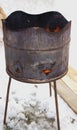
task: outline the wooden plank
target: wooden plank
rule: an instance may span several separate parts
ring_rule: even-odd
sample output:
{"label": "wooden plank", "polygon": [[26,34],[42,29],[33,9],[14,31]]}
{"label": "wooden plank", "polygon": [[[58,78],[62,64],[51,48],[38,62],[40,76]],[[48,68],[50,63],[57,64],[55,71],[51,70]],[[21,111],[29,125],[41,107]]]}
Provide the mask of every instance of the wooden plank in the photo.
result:
{"label": "wooden plank", "polygon": [[59,80],[57,82],[57,89],[58,93],[63,99],[70,107],[77,115],[77,95],[72,91],[73,90],[69,88],[64,82],[65,81]]}
{"label": "wooden plank", "polygon": [[69,69],[67,75],[62,78],[62,79],[67,86],[76,94],[77,94],[77,71],[75,70],[71,67],[69,67]]}
{"label": "wooden plank", "polygon": [[77,70],[76,70],[70,66],[69,65],[69,69],[67,74],[70,78],[71,79],[75,82],[77,83]]}

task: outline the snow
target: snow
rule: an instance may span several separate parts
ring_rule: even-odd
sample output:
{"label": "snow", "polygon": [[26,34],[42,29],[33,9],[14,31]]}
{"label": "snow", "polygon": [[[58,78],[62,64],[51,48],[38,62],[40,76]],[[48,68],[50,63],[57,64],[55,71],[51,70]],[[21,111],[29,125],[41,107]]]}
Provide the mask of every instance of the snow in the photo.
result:
{"label": "snow", "polygon": [[[6,72],[5,57],[3,41],[3,37],[2,30],[0,30],[0,76],[0,130],[46,130],[57,130],[56,119],[55,104],[54,97],[54,93],[52,89],[52,95],[50,98],[49,93],[49,85],[48,83],[42,84],[36,84],[22,83],[13,79],[12,80],[10,92],[8,108],[7,115],[7,124],[5,127],[3,124],[4,111],[6,95],[8,80],[9,78]],[[71,37],[72,35],[70,50],[70,62],[73,66],[77,68],[77,64],[75,59],[73,57],[75,53],[76,44],[73,45],[72,43],[76,43],[76,32],[77,30],[75,28],[77,21],[75,12],[76,6],[74,2],[73,4],[73,1],[58,0],[38,0],[40,1],[32,0],[10,0],[3,0],[5,1],[0,0],[0,4],[8,15],[13,11],[20,9],[29,13],[40,13],[52,10],[57,10],[62,12],[62,14],[64,14],[66,18],[70,20],[70,19],[73,20],[72,28],[72,32]],[[77,130],[77,116],[69,107],[58,94],[59,108],[60,122],[61,130]],[[74,7],[73,11],[72,9],[72,4]],[[69,5],[70,2],[70,7]],[[73,58],[73,63],[72,61]],[[68,8],[69,6],[69,10]]]}

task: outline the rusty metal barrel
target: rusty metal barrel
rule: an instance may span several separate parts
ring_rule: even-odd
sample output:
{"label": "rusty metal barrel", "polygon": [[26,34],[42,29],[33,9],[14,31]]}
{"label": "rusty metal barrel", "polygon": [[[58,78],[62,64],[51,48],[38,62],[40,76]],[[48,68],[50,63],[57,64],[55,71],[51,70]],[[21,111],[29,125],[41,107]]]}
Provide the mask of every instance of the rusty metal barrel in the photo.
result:
{"label": "rusty metal barrel", "polygon": [[44,13],[40,14],[29,14],[22,11],[16,11],[12,13],[6,18],[6,19],[2,21],[3,25],[3,37],[5,50],[6,68],[8,75],[15,79],[23,82],[36,83],[43,83],[53,81],[58,79],[62,77],[66,74],[68,70],[69,56],[69,51],[70,35],[71,25],[71,21],[68,21],[61,13],[54,11]]}

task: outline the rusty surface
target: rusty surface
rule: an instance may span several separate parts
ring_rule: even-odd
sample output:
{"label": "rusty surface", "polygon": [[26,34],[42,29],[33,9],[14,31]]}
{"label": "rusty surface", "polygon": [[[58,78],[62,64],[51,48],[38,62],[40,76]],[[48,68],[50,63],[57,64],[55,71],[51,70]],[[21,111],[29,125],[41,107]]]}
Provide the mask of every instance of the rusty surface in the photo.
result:
{"label": "rusty surface", "polygon": [[[55,80],[60,78],[66,74],[68,70],[69,52],[70,32],[71,25],[71,21],[68,22],[60,13],[56,12],[50,12],[42,14],[36,15],[32,15],[24,13],[22,16],[22,17],[18,15],[18,19],[17,16],[17,12],[12,13],[7,19],[3,21],[3,33],[5,50],[6,68],[8,74],[15,79],[21,81],[25,82],[38,83],[47,82]],[[19,25],[18,24],[16,20],[14,22],[14,18],[16,18],[19,20],[20,20]],[[26,21],[22,23],[22,22],[25,17]],[[24,12],[18,12],[18,14],[21,13],[21,14]],[[16,13],[16,17],[15,15]],[[33,21],[34,19],[34,23]]]}

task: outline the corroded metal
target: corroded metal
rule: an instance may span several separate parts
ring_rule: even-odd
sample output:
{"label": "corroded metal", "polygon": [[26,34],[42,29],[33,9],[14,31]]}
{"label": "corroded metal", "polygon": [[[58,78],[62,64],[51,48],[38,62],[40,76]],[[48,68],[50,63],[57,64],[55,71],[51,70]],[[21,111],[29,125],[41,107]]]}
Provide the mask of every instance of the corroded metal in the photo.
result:
{"label": "corroded metal", "polygon": [[[68,22],[59,12],[54,12],[54,11],[36,15],[27,14],[27,13],[21,11],[17,11],[13,13],[7,18],[8,19],[3,20],[3,35],[5,50],[6,68],[7,72],[11,77],[15,79],[23,82],[36,83],[41,83],[53,81],[62,77],[67,73],[68,69],[69,50],[70,34],[71,21]],[[54,28],[58,27],[57,28],[57,29]]]}

